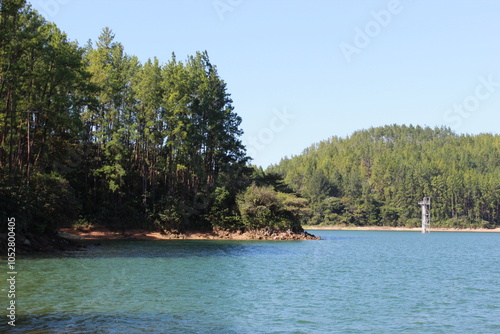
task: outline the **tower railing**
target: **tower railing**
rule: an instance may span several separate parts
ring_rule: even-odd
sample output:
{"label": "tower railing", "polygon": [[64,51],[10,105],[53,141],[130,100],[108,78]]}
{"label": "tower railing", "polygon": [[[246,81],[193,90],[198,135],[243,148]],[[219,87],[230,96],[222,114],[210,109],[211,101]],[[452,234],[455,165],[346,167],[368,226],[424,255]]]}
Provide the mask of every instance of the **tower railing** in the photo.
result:
{"label": "tower railing", "polygon": [[422,208],[422,233],[429,233],[430,231],[430,209],[431,201],[430,197],[424,197],[422,201],[418,202],[419,206],[420,204]]}

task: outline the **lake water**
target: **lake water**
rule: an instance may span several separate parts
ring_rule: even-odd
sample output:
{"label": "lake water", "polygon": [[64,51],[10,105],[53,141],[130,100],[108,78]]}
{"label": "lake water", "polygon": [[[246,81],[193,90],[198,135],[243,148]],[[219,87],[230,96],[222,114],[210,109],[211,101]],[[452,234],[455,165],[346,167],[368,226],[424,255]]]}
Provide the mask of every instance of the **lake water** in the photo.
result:
{"label": "lake water", "polygon": [[[0,331],[50,333],[378,333],[500,333],[500,233],[465,233],[433,232],[426,235],[416,232],[343,231],[312,231],[326,239],[319,241],[193,241],[177,240],[153,241],[110,241],[84,252],[59,255],[18,258],[17,313],[20,317],[14,330],[7,326],[5,318],[0,325]],[[3,288],[2,299],[5,307],[6,292]]]}

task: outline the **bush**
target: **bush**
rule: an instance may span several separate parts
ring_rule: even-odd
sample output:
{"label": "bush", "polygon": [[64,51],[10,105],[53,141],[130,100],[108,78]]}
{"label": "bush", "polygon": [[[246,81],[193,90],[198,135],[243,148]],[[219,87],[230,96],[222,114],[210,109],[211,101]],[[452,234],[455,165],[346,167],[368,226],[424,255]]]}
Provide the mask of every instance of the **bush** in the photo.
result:
{"label": "bush", "polygon": [[380,209],[380,213],[382,222],[387,225],[392,226],[396,225],[401,215],[400,210],[399,208],[388,205],[383,205]]}
{"label": "bush", "polygon": [[55,229],[62,226],[68,226],[77,218],[81,208],[80,204],[77,199],[74,191],[67,180],[55,173],[49,174],[38,174],[34,175],[31,181],[31,192],[29,197],[32,200],[29,206],[31,210],[31,224],[38,230],[42,232]]}
{"label": "bush", "polygon": [[400,225],[404,225],[407,228],[414,228],[421,227],[422,225],[422,220],[418,218],[408,218],[404,220],[404,222]]}
{"label": "bush", "polygon": [[435,225],[437,226],[446,228],[469,229],[485,228],[486,229],[494,228],[495,226],[489,222],[484,220],[478,219],[470,219],[466,217],[460,217],[448,219]]}
{"label": "bush", "polygon": [[213,193],[213,201],[208,214],[204,217],[210,223],[213,228],[219,228],[227,230],[235,230],[241,228],[242,222],[238,213],[234,211],[235,207],[235,199],[228,190],[224,187],[217,187]]}
{"label": "bush", "polygon": [[166,201],[161,201],[163,205],[163,209],[156,214],[152,214],[151,217],[154,223],[154,225],[162,230],[169,231],[175,231],[180,232],[184,230],[184,220],[179,208],[178,202],[169,196]]}
{"label": "bush", "polygon": [[260,187],[253,184],[239,197],[238,204],[244,224],[246,228],[256,229],[269,228],[279,230],[291,230],[295,232],[301,232],[302,228],[300,222],[302,217],[308,213],[308,201],[292,194],[288,194],[275,191],[272,187]]}
{"label": "bush", "polygon": [[74,189],[70,185],[68,181],[61,176],[55,173],[49,174],[36,174],[31,177],[30,185],[25,185],[13,187],[5,186],[0,186],[0,201],[2,205],[0,212],[2,216],[11,217],[16,218],[16,228],[21,231],[28,230],[41,233],[56,229],[62,226],[68,226],[76,219],[81,210],[81,206],[75,195]]}

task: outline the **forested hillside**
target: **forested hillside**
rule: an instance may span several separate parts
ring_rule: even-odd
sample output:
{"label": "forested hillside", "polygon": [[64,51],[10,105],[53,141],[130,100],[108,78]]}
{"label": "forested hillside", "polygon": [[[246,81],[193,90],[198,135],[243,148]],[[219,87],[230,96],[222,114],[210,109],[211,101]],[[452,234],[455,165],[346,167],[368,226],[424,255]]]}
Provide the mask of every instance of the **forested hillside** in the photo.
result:
{"label": "forested hillside", "polygon": [[22,0],[6,0],[1,2],[0,31],[0,211],[4,228],[8,217],[16,217],[18,229],[43,232],[68,224],[83,226],[95,224],[118,228],[159,228],[167,230],[274,227],[301,230],[298,215],[303,203],[290,194],[280,194],[270,185],[246,189],[252,184],[253,169],[249,167],[245,149],[239,139],[241,118],[235,112],[226,85],[209,59],[207,52],[199,52],[183,61],[177,60],[174,54],[165,64],[154,58],[142,64],[135,56],[128,55],[108,27],[104,29],[96,42],[89,42],[84,48],[73,42],[53,24],[48,22]]}
{"label": "forested hillside", "polygon": [[33,232],[53,230],[64,225],[86,226],[99,225],[120,229],[135,228],[158,228],[166,230],[207,229],[257,229],[264,228],[301,230],[300,222],[325,224],[417,226],[420,217],[418,202],[424,195],[432,198],[433,225],[464,227],[491,227],[500,225],[500,137],[496,135],[459,136],[445,128],[434,129],[417,127],[389,126],[356,132],[348,138],[334,137],[309,148],[300,156],[283,160],[265,173],[250,166],[246,151],[239,138],[241,118],[236,113],[225,82],[219,75],[207,52],[199,52],[181,62],[173,53],[166,63],[154,58],[142,63],[135,56],[127,54],[110,29],[106,27],[96,41],[81,46],[71,40],[53,24],[48,22],[22,0],[5,0],[0,2],[0,213],[4,230],[8,217],[15,217],[19,229]]}
{"label": "forested hillside", "polygon": [[420,208],[417,202],[425,196],[432,197],[432,226],[451,227],[489,227],[500,226],[500,136],[488,134],[473,135],[457,135],[447,128],[435,128],[394,125],[359,131],[346,138],[333,137],[307,149],[299,156],[283,159],[280,163],[269,168],[268,172],[280,174],[289,186],[311,201],[312,212],[310,216],[310,224],[382,225],[391,226],[417,226],[420,222]]}

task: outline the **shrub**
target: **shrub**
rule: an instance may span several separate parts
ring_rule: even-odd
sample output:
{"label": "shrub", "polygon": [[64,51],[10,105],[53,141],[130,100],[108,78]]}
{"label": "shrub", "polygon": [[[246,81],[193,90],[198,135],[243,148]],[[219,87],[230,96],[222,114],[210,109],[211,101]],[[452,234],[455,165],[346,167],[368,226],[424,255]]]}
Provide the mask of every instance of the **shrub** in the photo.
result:
{"label": "shrub", "polygon": [[219,228],[227,230],[233,230],[241,228],[242,222],[238,213],[234,211],[236,207],[235,200],[234,196],[224,187],[217,187],[213,193],[213,202],[207,215],[205,215],[205,218],[211,225],[213,227]]}
{"label": "shrub", "polygon": [[244,193],[239,196],[238,204],[245,227],[253,229],[269,228],[279,230],[291,230],[295,232],[301,232],[302,228],[300,223],[302,216],[308,213],[307,200],[298,197],[292,194],[288,194],[275,191],[272,187],[260,187],[253,184]]}
{"label": "shrub", "polygon": [[36,229],[42,231],[55,229],[61,226],[68,225],[76,219],[81,208],[73,189],[70,185],[68,181],[54,172],[50,174],[38,174],[34,175],[31,181],[32,189],[31,197],[32,223]]}

